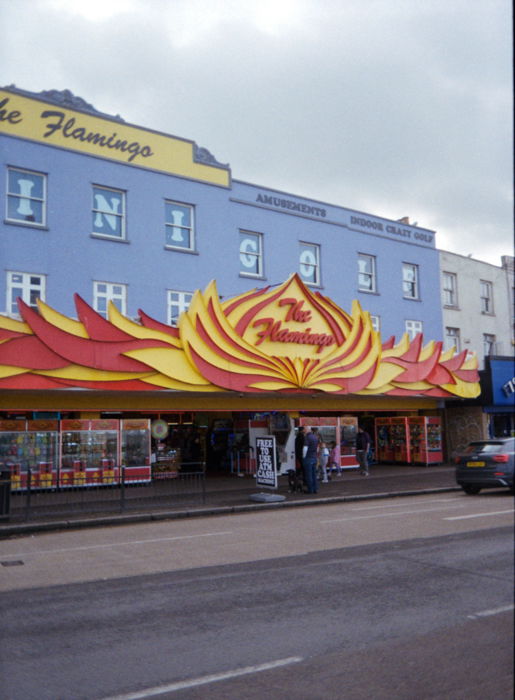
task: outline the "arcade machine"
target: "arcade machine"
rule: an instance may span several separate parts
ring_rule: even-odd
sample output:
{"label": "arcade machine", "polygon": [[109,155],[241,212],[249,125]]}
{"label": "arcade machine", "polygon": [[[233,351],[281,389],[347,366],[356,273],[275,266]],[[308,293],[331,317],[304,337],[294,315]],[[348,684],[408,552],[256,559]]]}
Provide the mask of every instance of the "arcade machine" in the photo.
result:
{"label": "arcade machine", "polygon": [[239,470],[254,474],[256,469],[255,460],[255,446],[257,437],[272,435],[276,438],[277,461],[277,475],[284,475],[295,468],[295,453],[294,449],[295,433],[294,421],[287,413],[279,412],[253,414],[248,421],[248,437],[245,442],[245,448],[249,456],[248,464],[244,456],[240,457]]}
{"label": "arcade machine", "polygon": [[422,464],[441,463],[443,459],[441,421],[439,417],[431,416],[397,416],[386,418],[377,418],[375,422],[376,434],[376,453],[378,461],[403,464]]}
{"label": "arcade machine", "polygon": [[334,416],[312,417],[303,416],[299,420],[299,425],[303,426],[307,428],[316,427],[321,440],[325,442],[329,447],[334,443],[340,448],[341,461],[341,469],[353,469],[359,467],[356,457],[356,452],[355,445],[358,423],[357,417],[353,416],[344,416],[338,417]]}
{"label": "arcade machine", "polygon": [[431,416],[413,416],[408,418],[410,436],[411,462],[425,465],[439,463],[443,461],[441,421],[439,417]]}
{"label": "arcade machine", "polygon": [[402,463],[407,464],[411,462],[409,433],[408,426],[408,417],[390,417],[391,435],[391,440],[393,448],[393,461],[397,463]]}
{"label": "arcade machine", "polygon": [[98,485],[104,483],[112,483],[119,480],[119,421],[115,419],[67,419],[61,421],[61,466],[59,478],[60,487]]}
{"label": "arcade machine", "polygon": [[394,455],[393,444],[391,440],[390,425],[390,418],[386,417],[387,418],[376,418],[375,423],[375,457],[377,462],[382,463],[394,462]]}
{"label": "arcade machine", "polygon": [[277,470],[279,475],[287,474],[289,470],[295,470],[295,429],[294,422],[290,416],[286,413],[272,413],[269,417],[269,434],[275,436],[278,455],[278,459]]}
{"label": "arcade machine", "polygon": [[55,487],[57,483],[58,467],[58,420],[26,420],[0,420],[0,469],[8,469],[11,474],[11,490],[19,490],[27,488],[29,469],[31,474],[31,488],[45,489]]}
{"label": "arcade machine", "polygon": [[[150,420],[146,419],[122,419],[121,424],[121,464],[125,471],[125,482],[132,483],[150,482],[151,478],[150,451]],[[110,478],[114,481],[114,466],[109,465],[112,471],[108,472],[104,467],[103,476],[103,483],[110,483],[106,480]]]}
{"label": "arcade machine", "polygon": [[400,416],[391,417],[377,418],[375,422],[376,438],[376,458],[377,462],[402,463],[406,464],[410,462],[410,448],[408,424],[407,425],[408,418]]}

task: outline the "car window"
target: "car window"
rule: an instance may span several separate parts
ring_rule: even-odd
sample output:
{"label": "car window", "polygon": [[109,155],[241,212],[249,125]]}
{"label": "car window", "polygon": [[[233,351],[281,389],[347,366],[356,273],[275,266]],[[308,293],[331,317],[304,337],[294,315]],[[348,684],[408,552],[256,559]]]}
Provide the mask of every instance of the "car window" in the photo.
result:
{"label": "car window", "polygon": [[501,442],[496,443],[490,442],[484,443],[477,443],[468,447],[470,447],[470,452],[488,454],[496,453],[505,449],[505,444]]}

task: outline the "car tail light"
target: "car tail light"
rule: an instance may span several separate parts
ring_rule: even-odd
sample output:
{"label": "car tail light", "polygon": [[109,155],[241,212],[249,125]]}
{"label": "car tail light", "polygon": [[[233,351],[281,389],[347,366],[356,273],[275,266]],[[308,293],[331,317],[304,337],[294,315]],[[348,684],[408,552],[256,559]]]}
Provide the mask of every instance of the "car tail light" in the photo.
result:
{"label": "car tail light", "polygon": [[461,463],[460,462],[460,457],[456,456],[454,459],[454,462],[457,464]]}
{"label": "car tail light", "polygon": [[497,463],[507,463],[509,460],[509,455],[507,454],[500,454],[496,455],[493,455],[493,461]]}

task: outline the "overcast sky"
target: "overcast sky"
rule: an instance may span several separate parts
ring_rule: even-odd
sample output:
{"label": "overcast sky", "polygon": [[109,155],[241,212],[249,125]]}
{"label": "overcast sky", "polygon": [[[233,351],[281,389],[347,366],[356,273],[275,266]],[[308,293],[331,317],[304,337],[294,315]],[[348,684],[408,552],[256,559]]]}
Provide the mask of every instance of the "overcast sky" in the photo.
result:
{"label": "overcast sky", "polygon": [[106,113],[121,115],[126,121],[196,141],[222,162],[231,164],[233,178],[394,219],[408,216],[422,227],[437,230],[437,247],[500,265],[500,255],[513,254],[512,15],[510,0],[0,0],[0,86],[14,85],[27,90],[68,89]]}

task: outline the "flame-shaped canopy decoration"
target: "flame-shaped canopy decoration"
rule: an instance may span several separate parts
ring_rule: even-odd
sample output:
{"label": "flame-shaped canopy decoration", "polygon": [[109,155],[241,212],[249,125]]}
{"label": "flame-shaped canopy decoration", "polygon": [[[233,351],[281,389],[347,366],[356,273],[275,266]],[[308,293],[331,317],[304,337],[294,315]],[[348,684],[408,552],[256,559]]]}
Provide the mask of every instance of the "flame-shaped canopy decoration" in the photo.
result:
{"label": "flame-shaped canopy decoration", "polygon": [[370,317],[354,300],[351,316],[322,294],[312,292],[295,273],[282,286],[255,290],[221,303],[214,281],[204,291],[195,293],[188,311],[180,316],[178,328],[159,323],[140,311],[141,324],[123,316],[111,302],[107,321],[75,294],[78,320],[69,319],[38,299],[39,313],[18,299],[22,322],[0,315],[0,388],[38,390],[74,387],[107,390],[165,390],[207,392],[232,391],[258,393],[267,392],[300,393],[417,395],[473,398],[479,394],[477,358],[466,359],[466,353],[442,352],[442,343],[433,341],[422,347],[421,333],[411,343],[405,334],[397,345],[393,337],[382,345],[379,333],[373,329]]}

